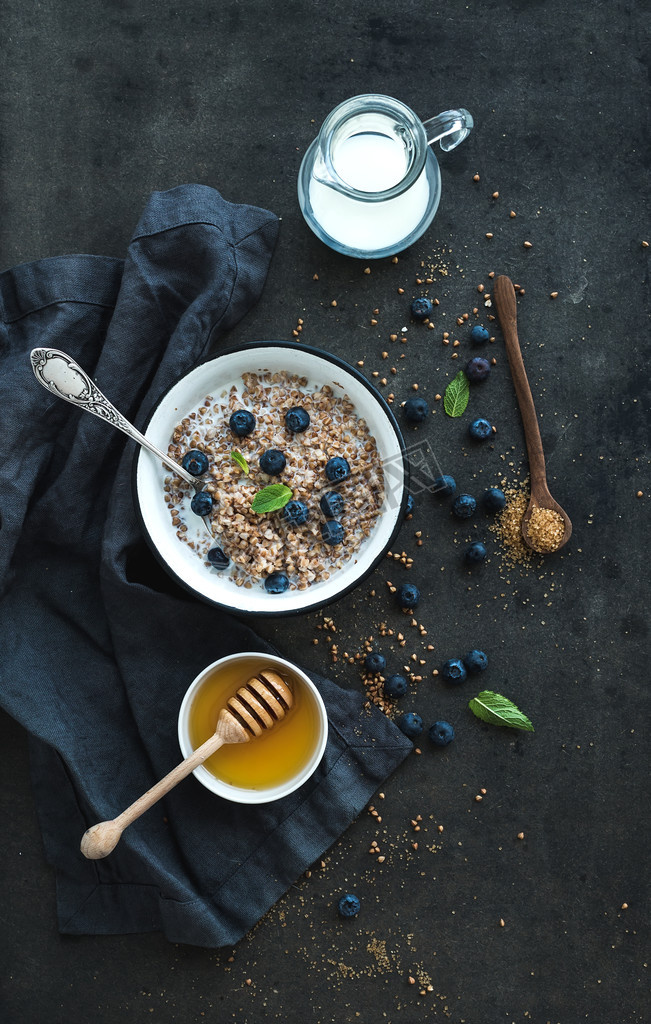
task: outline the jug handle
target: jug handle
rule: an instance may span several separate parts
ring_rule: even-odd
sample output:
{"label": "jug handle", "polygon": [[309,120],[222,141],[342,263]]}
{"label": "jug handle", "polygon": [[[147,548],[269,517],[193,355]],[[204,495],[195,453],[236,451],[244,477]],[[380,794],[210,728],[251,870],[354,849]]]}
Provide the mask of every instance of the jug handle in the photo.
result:
{"label": "jug handle", "polygon": [[467,110],[461,108],[457,110],[450,110],[443,112],[435,117],[423,122],[428,144],[440,141],[441,150],[450,151],[463,142],[474,126],[473,118]]}

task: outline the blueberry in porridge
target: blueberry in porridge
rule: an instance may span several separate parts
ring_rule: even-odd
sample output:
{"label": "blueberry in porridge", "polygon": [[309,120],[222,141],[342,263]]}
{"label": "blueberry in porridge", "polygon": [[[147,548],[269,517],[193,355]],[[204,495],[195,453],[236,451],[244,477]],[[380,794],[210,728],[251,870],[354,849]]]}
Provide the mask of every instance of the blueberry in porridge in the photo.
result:
{"label": "blueberry in porridge", "polygon": [[[287,371],[244,373],[240,381],[216,396],[209,395],[174,428],[169,455],[187,468],[199,469],[198,492],[172,473],[165,478],[165,500],[180,542],[187,544],[205,564],[207,571],[226,573],[237,586],[262,588],[273,594],[306,587],[327,579],[356,555],[380,515],[384,499],[384,477],[376,442],[348,396],[328,385],[308,385],[308,379]],[[210,523],[211,539],[199,517]]]}

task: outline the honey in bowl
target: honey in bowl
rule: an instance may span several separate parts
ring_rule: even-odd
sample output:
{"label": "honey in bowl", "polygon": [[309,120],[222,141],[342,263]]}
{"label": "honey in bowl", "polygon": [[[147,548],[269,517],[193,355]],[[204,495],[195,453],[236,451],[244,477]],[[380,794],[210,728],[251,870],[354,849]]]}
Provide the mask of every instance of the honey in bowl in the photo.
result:
{"label": "honey in bowl", "polygon": [[203,763],[207,771],[224,783],[241,789],[264,790],[282,786],[297,776],[310,761],[319,745],[321,722],[316,700],[300,678],[283,665],[281,670],[259,655],[235,659],[216,666],[201,683],[190,704],[188,722],[189,739],[194,750],[214,733],[219,715],[231,696],[267,665],[278,671],[293,691],[293,704],[282,719],[247,742],[224,745]]}

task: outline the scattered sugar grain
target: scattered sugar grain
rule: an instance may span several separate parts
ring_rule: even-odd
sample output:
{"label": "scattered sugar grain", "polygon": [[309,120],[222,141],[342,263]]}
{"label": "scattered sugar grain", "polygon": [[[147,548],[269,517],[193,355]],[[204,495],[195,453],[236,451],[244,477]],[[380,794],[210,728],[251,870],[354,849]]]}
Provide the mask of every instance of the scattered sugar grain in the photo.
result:
{"label": "scattered sugar grain", "polygon": [[528,565],[532,562],[532,554],[529,548],[525,545],[521,530],[523,518],[529,503],[529,492],[527,484],[520,484],[505,489],[506,503],[504,508],[496,517],[489,529],[497,535],[501,543],[503,558],[507,567],[513,567],[517,564]]}

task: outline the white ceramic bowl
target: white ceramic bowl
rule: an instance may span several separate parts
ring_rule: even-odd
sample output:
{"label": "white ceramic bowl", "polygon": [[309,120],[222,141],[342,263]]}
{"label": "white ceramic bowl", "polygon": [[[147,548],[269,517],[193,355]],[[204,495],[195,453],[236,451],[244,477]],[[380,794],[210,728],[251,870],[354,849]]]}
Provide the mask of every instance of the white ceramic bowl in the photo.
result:
{"label": "white ceramic bowl", "polygon": [[139,448],[135,456],[134,471],[135,503],[146,538],[159,560],[176,581],[202,599],[233,611],[257,615],[284,615],[303,612],[321,607],[353,589],[372,570],[392,544],[402,523],[408,494],[408,464],[403,438],[391,410],[377,391],[359,372],[335,356],[303,346],[281,342],[260,342],[224,352],[195,368],[182,378],[162,397],[152,413],[145,434],[160,449],[166,451],[174,429],[186,414],[201,404],[207,394],[219,394],[234,384],[241,386],[243,373],[267,370],[272,372],[289,371],[308,378],[308,386],[329,384],[338,395],[347,394],[354,405],[356,414],[365,419],[376,442],[384,472],[385,499],[380,515],[370,535],[340,570],[333,572],[328,580],[314,583],[304,590],[289,590],[279,595],[268,594],[262,586],[248,589],[236,586],[227,573],[210,570],[187,545],[179,541],[164,499],[164,479],[170,472],[145,449]]}
{"label": "white ceramic bowl", "polygon": [[[237,803],[252,804],[265,803],[280,799],[295,791],[313,774],[322,759],[327,742],[328,724],[326,709],[318,690],[306,674],[294,664],[279,657],[255,652],[244,652],[220,659],[208,666],[197,676],[188,689],[181,705],[178,720],[178,735],[179,743],[184,759],[194,751],[190,740],[189,725],[190,711],[197,692],[212,673],[224,667],[242,662],[242,680],[235,689],[244,684],[249,676],[252,658],[258,665],[258,669],[264,665],[275,668],[294,689],[301,687],[302,697],[312,703],[318,724],[314,745],[309,757],[292,777],[281,785],[258,789],[236,787],[219,779],[202,764],[192,772],[206,788],[224,798]],[[250,743],[257,742],[253,738]]]}

